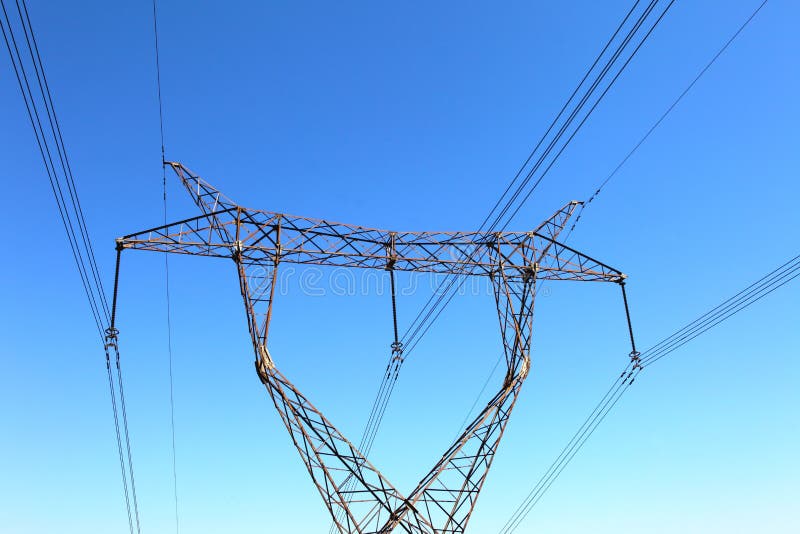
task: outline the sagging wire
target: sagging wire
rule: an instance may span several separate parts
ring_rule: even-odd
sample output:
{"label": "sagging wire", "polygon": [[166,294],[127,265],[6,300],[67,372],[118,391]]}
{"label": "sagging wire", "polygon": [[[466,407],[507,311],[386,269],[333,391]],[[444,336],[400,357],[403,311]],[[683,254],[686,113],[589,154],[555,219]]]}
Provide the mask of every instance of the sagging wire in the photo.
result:
{"label": "sagging wire", "polygon": [[[49,86],[27,6],[24,0],[15,0],[20,26],[26,39],[18,42],[5,0],[0,0],[2,15],[0,26],[12,65],[50,184],[69,245],[106,357],[106,366],[125,503],[130,532],[140,532],[140,524],[130,439],[118,347],[118,332],[113,323],[113,312],[109,308],[92,244],[54,104],[52,92]],[[20,47],[20,43],[27,48],[35,78],[29,77]],[[117,369],[118,391],[115,386],[111,366],[112,352]],[[38,86],[39,98],[33,93],[31,80]],[[49,134],[43,124],[43,115],[47,119]],[[120,425],[120,407],[122,411],[122,425]],[[38,107],[43,105],[44,113]]]}

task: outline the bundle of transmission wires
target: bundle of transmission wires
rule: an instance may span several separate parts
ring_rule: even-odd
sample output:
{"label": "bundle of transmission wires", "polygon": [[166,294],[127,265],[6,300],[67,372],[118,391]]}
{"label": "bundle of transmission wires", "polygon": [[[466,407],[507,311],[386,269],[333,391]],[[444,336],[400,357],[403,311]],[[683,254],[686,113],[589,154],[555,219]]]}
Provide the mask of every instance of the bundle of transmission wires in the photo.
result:
{"label": "bundle of transmission wires", "polygon": [[94,324],[105,353],[107,377],[110,392],[116,439],[129,527],[132,534],[140,531],[140,525],[120,359],[116,344],[116,332],[111,328],[112,315],[93,248],[55,107],[52,92],[46,77],[40,52],[25,0],[16,0],[13,7],[9,9],[4,0],[0,0],[0,27],[34,135],[72,256],[87,300]]}
{"label": "bundle of transmission wires", "polygon": [[608,390],[529,493],[500,531],[500,534],[509,534],[514,532],[575,456],[632,384],[642,370],[670,354],[692,340],[742,311],[791,281],[800,276],[800,253],[696,319],[642,352],[640,361],[625,367]]}

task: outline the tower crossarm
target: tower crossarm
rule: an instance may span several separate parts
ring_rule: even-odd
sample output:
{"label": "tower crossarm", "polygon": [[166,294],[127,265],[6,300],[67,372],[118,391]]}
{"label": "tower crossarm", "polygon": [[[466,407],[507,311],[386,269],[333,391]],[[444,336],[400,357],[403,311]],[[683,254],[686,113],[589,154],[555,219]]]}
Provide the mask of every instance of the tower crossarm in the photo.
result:
{"label": "tower crossarm", "polygon": [[216,257],[232,257],[238,253],[244,263],[283,262],[288,263],[383,269],[391,268],[397,271],[425,272],[477,276],[489,276],[497,270],[499,261],[511,278],[534,275],[540,280],[623,281],[623,273],[540,232],[396,232],[238,207],[222,209],[120,238],[117,242],[124,248]]}

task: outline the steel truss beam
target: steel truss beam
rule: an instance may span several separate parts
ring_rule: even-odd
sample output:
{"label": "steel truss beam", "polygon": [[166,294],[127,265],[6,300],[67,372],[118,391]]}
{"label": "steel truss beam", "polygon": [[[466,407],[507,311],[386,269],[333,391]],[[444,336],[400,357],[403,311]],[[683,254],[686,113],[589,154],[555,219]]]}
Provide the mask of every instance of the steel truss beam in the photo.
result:
{"label": "steel truss beam", "polygon": [[[533,267],[533,258],[539,257],[537,278],[545,280],[621,281],[624,276],[620,271],[556,241],[555,236],[580,203],[570,202],[535,230],[526,232],[394,232],[240,207],[179,164],[173,162],[172,166],[204,214],[198,216],[123,237],[120,241],[125,248],[226,258],[236,256],[244,264],[262,264],[266,261],[306,264],[383,269],[390,265],[397,271],[403,271],[490,276],[497,268],[497,261],[503,261],[512,277],[518,277]],[[489,259],[489,251],[497,252],[498,260]]]}
{"label": "steel truss beam", "polygon": [[[234,259],[256,359],[256,370],[340,533],[363,534],[396,532],[434,534],[464,532],[529,369],[535,287],[538,280],[573,280],[623,283],[625,274],[557,241],[557,237],[580,202],[571,201],[533,231],[488,233],[468,232],[392,232],[240,207],[179,163],[169,163],[203,214],[117,239],[118,250],[133,249]],[[278,267],[283,262],[344,267],[374,268],[488,277],[494,290],[507,369],[500,389],[408,496],[402,495],[277,368],[266,346]]]}

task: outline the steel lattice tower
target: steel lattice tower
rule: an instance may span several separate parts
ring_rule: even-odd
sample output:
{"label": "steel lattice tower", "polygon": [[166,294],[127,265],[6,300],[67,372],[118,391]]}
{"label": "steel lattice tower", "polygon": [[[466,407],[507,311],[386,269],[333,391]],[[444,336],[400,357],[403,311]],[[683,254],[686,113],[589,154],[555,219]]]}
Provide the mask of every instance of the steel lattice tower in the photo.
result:
{"label": "steel lattice tower", "polygon": [[[534,297],[538,280],[567,280],[624,283],[625,274],[557,241],[557,237],[580,203],[571,201],[531,232],[393,232],[245,208],[230,200],[180,163],[169,163],[201,212],[198,216],[126,236],[117,240],[117,275],[121,251],[131,249],[234,259],[254,351],[256,370],[340,532],[350,534],[402,532],[431,534],[464,532],[529,369]],[[401,494],[277,368],[267,345],[277,271],[281,263],[307,264],[490,277],[496,302],[507,371],[496,394],[409,494]],[[116,330],[112,322],[110,342],[116,345]]]}

